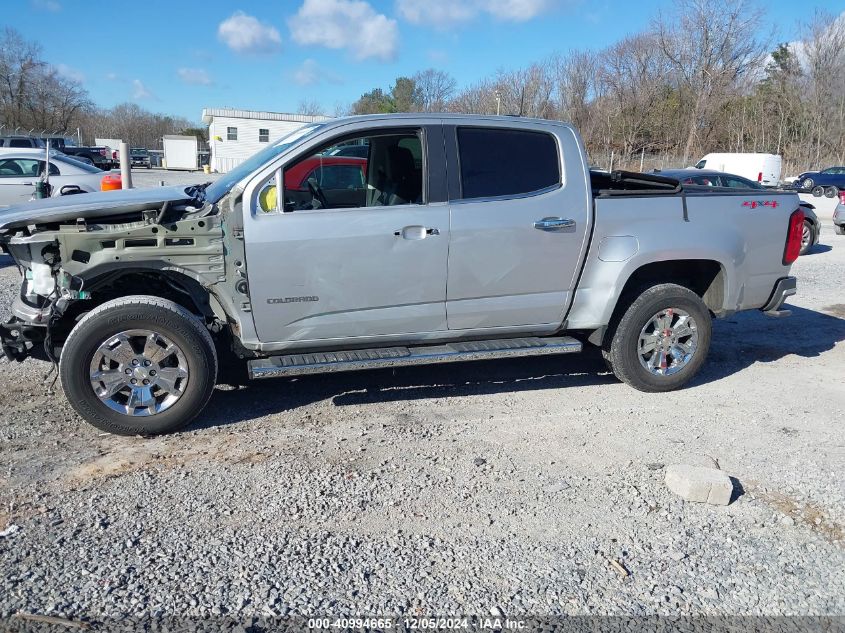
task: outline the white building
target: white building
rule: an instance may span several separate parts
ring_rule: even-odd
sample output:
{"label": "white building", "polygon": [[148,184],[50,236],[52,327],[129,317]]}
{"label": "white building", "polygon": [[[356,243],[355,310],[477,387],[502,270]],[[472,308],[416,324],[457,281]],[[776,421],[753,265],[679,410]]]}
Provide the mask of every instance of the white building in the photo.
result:
{"label": "white building", "polygon": [[227,172],[247,158],[262,149],[269,143],[307,123],[320,122],[329,117],[221,108],[207,108],[202,111],[202,121],[209,126],[210,167],[212,171]]}

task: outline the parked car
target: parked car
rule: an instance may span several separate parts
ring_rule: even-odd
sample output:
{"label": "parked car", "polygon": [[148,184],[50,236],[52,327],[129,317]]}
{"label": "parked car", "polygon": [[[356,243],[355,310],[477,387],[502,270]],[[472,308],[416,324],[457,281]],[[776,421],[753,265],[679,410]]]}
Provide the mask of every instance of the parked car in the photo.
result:
{"label": "parked car", "polygon": [[706,169],[738,175],[757,182],[766,187],[777,187],[780,183],[782,164],[782,159],[780,155],[764,153],[712,153],[705,156],[694,166],[699,169]]}
{"label": "parked car", "polygon": [[[763,190],[767,189],[757,182],[735,175],[709,170],[688,169],[684,170],[663,170],[655,173],[678,180],[684,185],[695,185],[718,188]],[[804,256],[814,245],[819,243],[821,229],[821,224],[814,210],[814,206],[808,203],[800,202],[805,215],[802,233],[802,244],[800,254]]]}
{"label": "parked car", "polygon": [[131,148],[130,153],[131,167],[139,166],[142,167],[151,168],[151,161],[149,152],[144,148]]}
{"label": "parked car", "polygon": [[41,141],[43,142],[45,146],[49,144],[51,148],[63,152],[67,145],[63,137],[41,137]]}
{"label": "parked car", "polygon": [[827,168],[817,172],[805,172],[799,175],[794,182],[794,187],[802,191],[811,191],[814,196],[819,197],[823,195],[829,198],[833,198],[837,197],[840,191],[845,191],[845,167],[841,166]]}
{"label": "parked car", "polygon": [[[45,174],[45,157],[43,151],[17,150],[18,151],[0,154],[0,207],[19,204],[31,200],[34,195],[36,181],[43,178]],[[50,153],[49,183],[52,188],[52,197],[101,191],[103,178],[107,174],[99,169],[58,153]]]}
{"label": "parked car", "polygon": [[[635,388],[652,393],[678,389],[695,376],[708,354],[712,319],[748,309],[784,317],[783,302],[797,290],[789,268],[799,254],[804,216],[796,192],[740,189],[722,194],[660,176],[625,172],[589,173],[582,143],[574,129],[560,122],[504,117],[414,114],[343,118],[305,126],[267,147],[210,184],[129,190],[34,202],[0,212],[0,244],[20,267],[22,288],[11,303],[12,318],[0,328],[1,347],[11,360],[41,355],[58,360],[60,380],[70,403],[85,420],[109,432],[134,435],[170,432],[183,426],[204,408],[217,381],[237,381],[242,368],[255,378],[457,361],[579,352],[586,343],[599,346],[616,376]],[[342,140],[366,139],[371,149],[357,207],[333,204],[315,177],[307,179],[310,197],[293,202],[282,196],[272,211],[261,209],[258,198],[268,185],[294,181],[302,163]]]}
{"label": "parked car", "polygon": [[353,145],[341,145],[329,151],[329,155],[341,157],[342,156],[364,158],[365,160],[368,156],[369,146],[365,144],[355,144]]}
{"label": "parked car", "polygon": [[845,191],[840,191],[839,196],[840,200],[834,211],[833,220],[835,232],[839,235],[845,235]]}
{"label": "parked car", "polygon": [[70,156],[83,158],[91,161],[93,165],[103,170],[109,170],[116,166],[112,158],[112,153],[110,148],[103,146],[80,147],[76,146],[66,146],[63,152]]}
{"label": "parked car", "polygon": [[6,137],[0,137],[0,147],[7,148],[44,148],[45,144],[43,140],[39,138],[26,136],[8,136]]}
{"label": "parked car", "polygon": [[[329,208],[362,207],[365,200],[365,189],[367,161],[360,158],[331,155],[317,155],[310,158],[304,159],[285,173],[284,184],[287,204],[291,206],[311,203],[313,199],[309,185],[309,180],[317,189]],[[269,205],[268,210],[272,211],[274,205]]]}

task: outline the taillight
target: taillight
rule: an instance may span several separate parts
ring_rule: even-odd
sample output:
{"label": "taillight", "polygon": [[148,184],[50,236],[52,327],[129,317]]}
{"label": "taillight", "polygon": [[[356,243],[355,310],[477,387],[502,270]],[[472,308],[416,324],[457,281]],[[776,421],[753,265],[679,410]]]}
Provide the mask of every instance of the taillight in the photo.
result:
{"label": "taillight", "polygon": [[758,173],[758,177],[757,179],[758,183],[762,183],[763,177],[763,173],[761,172]]}
{"label": "taillight", "polygon": [[845,205],[845,191],[840,191],[839,194],[840,203],[843,205]]}
{"label": "taillight", "polygon": [[799,208],[792,213],[789,219],[788,231],[782,261],[783,265],[791,265],[798,257],[800,252],[802,240],[804,217],[804,212]]}

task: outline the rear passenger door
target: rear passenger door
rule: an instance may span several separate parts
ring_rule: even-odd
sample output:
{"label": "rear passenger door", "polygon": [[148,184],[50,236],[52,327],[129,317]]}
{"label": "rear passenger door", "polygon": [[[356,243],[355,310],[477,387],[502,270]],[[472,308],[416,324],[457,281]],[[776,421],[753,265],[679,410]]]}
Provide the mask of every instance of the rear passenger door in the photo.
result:
{"label": "rear passenger door", "polygon": [[448,263],[447,310],[448,329],[454,330],[535,326],[537,331],[552,331],[558,328],[569,305],[577,276],[586,248],[586,238],[591,220],[590,204],[584,159],[575,135],[569,127],[537,124],[510,125],[491,121],[489,126],[446,126],[447,152],[450,156],[449,180],[451,235]]}

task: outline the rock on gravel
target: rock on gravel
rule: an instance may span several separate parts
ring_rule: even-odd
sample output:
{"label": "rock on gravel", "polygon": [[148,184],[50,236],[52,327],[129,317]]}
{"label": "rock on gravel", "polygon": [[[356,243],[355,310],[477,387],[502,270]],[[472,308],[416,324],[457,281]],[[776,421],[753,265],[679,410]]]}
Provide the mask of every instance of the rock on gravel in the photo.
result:
{"label": "rock on gravel", "polygon": [[687,501],[706,503],[713,505],[729,505],[733,490],[733,485],[728,475],[719,469],[688,465],[671,465],[666,469],[665,482],[670,490]]}

